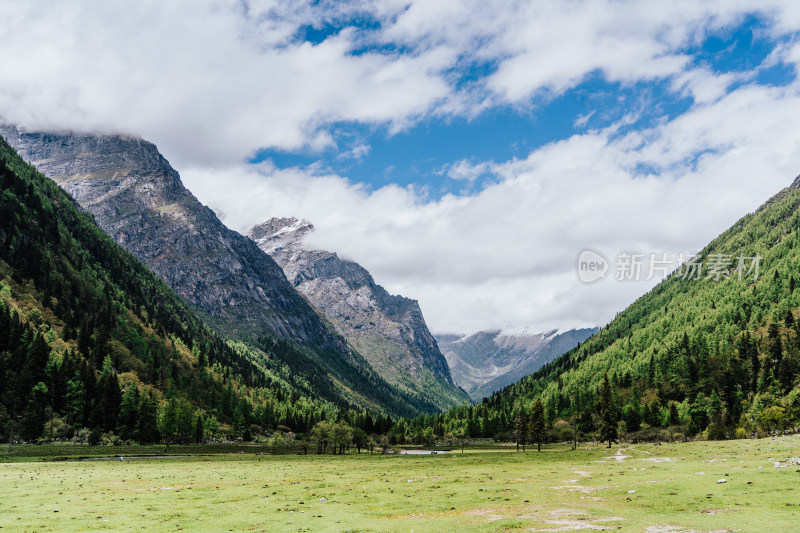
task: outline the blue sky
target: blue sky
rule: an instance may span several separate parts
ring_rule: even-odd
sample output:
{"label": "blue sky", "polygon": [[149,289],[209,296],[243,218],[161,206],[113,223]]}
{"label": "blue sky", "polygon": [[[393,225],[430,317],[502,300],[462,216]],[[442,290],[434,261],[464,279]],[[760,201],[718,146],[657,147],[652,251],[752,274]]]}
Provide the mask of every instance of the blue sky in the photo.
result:
{"label": "blue sky", "polygon": [[[606,128],[626,115],[635,114],[633,121],[620,130],[620,135],[632,129],[652,128],[657,122],[674,119],[693,105],[692,97],[674,90],[669,79],[650,80],[633,83],[608,82],[600,71],[587,72],[580,84],[558,95],[547,94],[535,95],[523,102],[492,107],[472,116],[425,116],[403,131],[393,132],[384,124],[364,124],[356,122],[337,122],[326,126],[335,144],[322,150],[303,147],[299,150],[261,149],[249,160],[253,164],[269,160],[279,168],[306,167],[314,172],[335,173],[376,190],[390,183],[422,189],[434,197],[446,194],[469,194],[498,179],[490,172],[482,172],[469,181],[451,176],[448,169],[457,162],[505,161],[525,157],[534,149],[588,130]],[[744,15],[737,23],[705,34],[700,43],[680,49],[696,68],[704,68],[715,74],[742,74],[747,78],[730,86],[733,91],[741,82],[776,86],[787,85],[796,79],[794,66],[779,62],[765,67],[765,61],[777,47],[792,42],[797,34],[774,36],[765,33],[770,22],[760,14]],[[305,26],[298,31],[296,39],[317,45],[349,26],[362,31],[372,31],[380,26],[374,19],[355,19],[321,27]],[[497,68],[492,62],[456,66],[447,74],[456,87],[479,86],[482,80]],[[398,49],[372,46],[358,51],[396,54]]]}
{"label": "blue sky", "polygon": [[601,325],[655,284],[651,282],[579,284],[574,269],[576,255],[588,247],[612,258],[621,251],[676,254],[694,252],[800,175],[799,3],[788,0],[672,0],[542,0],[512,3],[502,0],[183,0],[125,5],[125,10],[102,0],[29,1],[4,4],[5,25],[0,34],[0,118],[30,129],[134,134],[155,142],[191,191],[230,227],[241,232],[273,216],[306,218],[317,227],[305,243],[360,262],[390,291],[418,299],[432,331],[465,333],[496,328],[544,330]]}

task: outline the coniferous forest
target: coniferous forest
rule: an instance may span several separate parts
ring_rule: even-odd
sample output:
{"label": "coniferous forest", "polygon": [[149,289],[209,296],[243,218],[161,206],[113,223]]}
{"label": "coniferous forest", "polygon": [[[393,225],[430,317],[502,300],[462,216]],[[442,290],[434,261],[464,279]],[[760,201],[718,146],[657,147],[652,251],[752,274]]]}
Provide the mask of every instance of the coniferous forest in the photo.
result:
{"label": "coniferous forest", "polygon": [[0,142],[0,425],[3,440],[34,442],[41,439],[77,439],[81,441],[195,442],[218,438],[251,438],[254,433],[279,426],[303,433],[323,419],[340,419],[373,432],[387,430],[392,418],[377,411],[374,415],[345,403],[332,403],[306,394],[314,388],[302,375],[293,375],[281,361],[292,356],[295,347],[269,338],[260,339],[261,349],[222,340],[162,281],[103,233],[63,190],[22,161],[5,142]]}
{"label": "coniferous forest", "polygon": [[[775,196],[754,213],[746,216],[701,251],[694,261],[698,264],[726,264],[725,270],[689,274],[679,269],[587,341],[531,375],[474,405],[457,408],[438,416],[418,418],[410,424],[410,434],[464,434],[470,437],[497,437],[510,440],[535,442],[528,428],[536,402],[542,401],[550,440],[595,439],[599,440],[696,438],[723,439],[777,434],[800,427],[800,391],[797,387],[800,358],[800,191],[795,184]],[[755,270],[753,257],[760,257]]]}
{"label": "coniferous forest", "polygon": [[[800,365],[800,300],[795,273],[800,262],[800,189],[789,187],[713,241],[696,259],[701,263],[728,257],[730,267],[720,274],[687,277],[678,271],[641,298],[589,340],[533,374],[474,405],[464,405],[439,414],[392,420],[384,411],[319,399],[319,388],[330,383],[312,367],[299,374],[287,371],[295,346],[264,336],[254,346],[223,340],[199,319],[183,300],[139,262],[105,235],[56,184],[35,171],[2,143],[0,215],[0,431],[5,439],[31,441],[42,439],[120,440],[144,442],[194,442],[217,438],[250,438],[277,428],[303,434],[341,425],[353,432],[382,435],[389,444],[492,438],[526,444],[593,438],[610,442],[618,439],[725,438],[775,434],[800,424],[800,394],[795,386]],[[736,258],[759,256],[759,271],[738,272]]]}

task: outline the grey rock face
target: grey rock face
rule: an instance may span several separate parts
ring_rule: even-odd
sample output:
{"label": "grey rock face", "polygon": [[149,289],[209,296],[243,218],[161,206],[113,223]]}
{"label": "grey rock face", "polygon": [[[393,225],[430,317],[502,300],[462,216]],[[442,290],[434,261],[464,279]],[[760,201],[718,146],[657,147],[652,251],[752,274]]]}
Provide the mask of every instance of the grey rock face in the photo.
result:
{"label": "grey rock face", "polygon": [[225,333],[243,336],[271,333],[281,338],[348,354],[352,353],[343,338],[334,334],[307,302],[289,284],[281,268],[249,239],[227,228],[210,209],[202,205],[182,184],[178,174],[152,144],[141,139],[121,136],[96,136],[72,134],[27,133],[13,126],[2,126],[0,132],[21,155],[72,195],[83,208],[93,214],[99,226],[149,267],[192,304],[218,329]]}
{"label": "grey rock face", "polygon": [[391,295],[373,279],[369,272],[357,263],[340,259],[335,253],[307,249],[300,241],[314,229],[308,222],[290,218],[280,219],[274,218],[251,229],[247,234],[282,267],[288,279],[334,326],[369,362],[374,369],[388,382],[444,408],[468,401],[466,394],[455,384],[446,361],[429,331],[417,302],[401,296]]}
{"label": "grey rock face", "polygon": [[569,330],[561,334],[554,331],[547,333],[504,334],[499,331],[478,332],[472,335],[436,335],[437,341],[448,362],[456,382],[475,400],[488,396],[530,374],[576,346],[598,331],[599,328]]}

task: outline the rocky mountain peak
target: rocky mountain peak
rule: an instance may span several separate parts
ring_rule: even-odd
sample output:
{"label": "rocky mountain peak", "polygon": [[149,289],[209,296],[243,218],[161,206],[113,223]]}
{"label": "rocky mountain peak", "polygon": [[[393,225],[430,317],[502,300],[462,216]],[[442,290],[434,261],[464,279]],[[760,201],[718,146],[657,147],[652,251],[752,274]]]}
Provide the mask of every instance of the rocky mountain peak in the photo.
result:
{"label": "rocky mountain peak", "polygon": [[281,248],[300,244],[303,238],[308,234],[314,231],[314,226],[309,222],[305,220],[299,220],[293,217],[287,218],[272,218],[263,223],[256,225],[248,232],[248,236],[255,241],[262,250],[269,253]]}
{"label": "rocky mountain peak", "polygon": [[105,135],[101,136],[69,132],[58,133],[42,132],[29,132],[18,126],[0,125],[0,134],[22,154],[36,154],[36,165],[39,170],[53,179],[62,176],[73,176],[90,173],[94,174],[105,172],[135,171],[141,174],[157,172],[162,173],[174,172],[169,163],[162,155],[154,144],[136,136],[116,135]]}
{"label": "rocky mountain peak", "polygon": [[[72,195],[81,207],[93,215],[97,224],[119,244],[128,250],[188,301],[203,319],[225,336],[250,343],[269,351],[270,360],[285,363],[290,371],[299,375],[303,386],[330,401],[381,409],[397,414],[411,414],[434,411],[438,406],[391,386],[370,365],[292,286],[281,267],[252,240],[228,228],[182,184],[180,177],[153,144],[136,137],[116,135],[87,135],[69,132],[58,133],[28,132],[14,126],[4,126],[0,132],[22,157]],[[262,228],[262,237],[272,237],[277,242],[295,242],[314,227],[300,220],[274,220]]]}
{"label": "rocky mountain peak", "polygon": [[469,335],[449,334],[436,336],[438,345],[447,360],[456,383],[469,393],[473,400],[479,400],[535,371],[539,368],[585,340],[596,332],[596,328],[571,330],[562,332],[555,330],[542,333],[530,328],[482,331]]}
{"label": "rocky mountain peak", "polygon": [[391,294],[375,282],[370,273],[359,264],[339,258],[336,253],[322,250],[312,250],[304,246],[301,240],[315,229],[308,221],[291,218],[273,218],[252,228],[247,234],[283,268],[286,277],[309,302],[333,324],[334,328],[350,342],[388,382],[443,408],[467,401],[467,395],[454,383],[446,361],[425,323],[420,307],[415,300]]}
{"label": "rocky mountain peak", "polygon": [[98,225],[149,267],[191,303],[221,331],[236,334],[270,334],[289,340],[349,353],[344,340],[332,333],[308,304],[291,287],[280,268],[250,240],[224,226],[211,210],[199,202],[183,185],[178,174],[158,151],[155,145],[140,138],[116,135],[86,135],[72,132],[58,133],[28,132],[13,126],[3,126],[0,132],[21,155],[72,195],[82,207],[94,215]]}

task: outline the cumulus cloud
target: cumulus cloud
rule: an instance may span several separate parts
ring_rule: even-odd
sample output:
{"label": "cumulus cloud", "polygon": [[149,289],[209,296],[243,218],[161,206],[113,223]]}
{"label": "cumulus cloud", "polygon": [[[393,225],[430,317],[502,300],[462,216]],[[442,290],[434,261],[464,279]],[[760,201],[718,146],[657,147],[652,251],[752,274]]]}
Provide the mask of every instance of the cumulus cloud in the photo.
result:
{"label": "cumulus cloud", "polygon": [[491,168],[491,164],[488,162],[472,163],[467,160],[463,159],[446,166],[448,167],[443,170],[449,178],[456,180],[463,180],[471,182],[481,175],[487,172]]}
{"label": "cumulus cloud", "polygon": [[370,153],[371,147],[367,144],[362,143],[355,146],[349,150],[340,153],[337,157],[337,159],[349,159],[358,160],[362,159]]}
{"label": "cumulus cloud", "polygon": [[411,57],[377,53],[351,54],[359,37],[354,30],[344,30],[316,45],[291,38],[303,24],[314,23],[314,17],[300,9],[288,16],[269,4],[260,12],[242,11],[240,2],[208,2],[130,3],[122,11],[107,2],[89,0],[70,2],[4,2],[6,22],[0,34],[0,113],[7,120],[35,128],[65,128],[138,133],[157,142],[179,162],[210,164],[239,161],[265,146],[286,149],[325,147],[324,127],[332,121],[391,122],[412,120],[449,93],[446,83],[436,74],[441,66],[436,53],[422,52]]}
{"label": "cumulus cloud", "polygon": [[[573,268],[578,251],[591,246],[611,256],[621,251],[662,252],[694,251],[790,181],[800,161],[794,117],[800,112],[799,87],[766,87],[752,83],[757,71],[721,74],[693,61],[688,50],[699,45],[710,32],[732,28],[756,11],[763,21],[758,31],[771,38],[784,38],[763,66],[800,63],[800,48],[790,39],[800,28],[800,3],[786,1],[723,0],[658,2],[605,0],[509,2],[499,0],[215,1],[180,0],[119,5],[100,0],[0,2],[5,22],[0,29],[0,117],[30,128],[135,133],[156,142],[200,200],[225,214],[226,224],[240,231],[275,215],[310,219],[318,229],[309,239],[309,245],[336,251],[365,265],[387,289],[419,299],[433,331],[469,331],[497,327],[529,325],[541,329],[602,324],[653,284],[608,282],[580,286]],[[631,129],[632,116],[618,117],[612,126],[547,144],[518,159],[506,161],[454,161],[445,169],[449,177],[470,180],[487,173],[496,177],[477,192],[430,199],[425,188],[389,185],[373,190],[340,176],[320,171],[320,166],[280,169],[268,162],[255,166],[241,162],[263,148],[310,151],[339,150],[343,159],[369,156],[369,144],[341,147],[333,126],[339,122],[384,126],[391,135],[430,117],[475,116],[494,106],[536,108],[594,76],[629,86],[647,80],[666,81],[667,89],[692,100],[690,111],[642,130]],[[331,33],[315,44],[299,37],[310,27]],[[580,128],[590,123],[587,116],[570,118]],[[371,21],[365,25],[350,24],[352,18]]]}
{"label": "cumulus cloud", "polygon": [[[793,118],[800,109],[799,86],[775,88],[746,85],[710,103],[698,105],[687,113],[650,129],[619,135],[618,125],[574,136],[536,149],[523,159],[487,164],[498,180],[473,196],[449,195],[431,202],[418,191],[393,185],[372,191],[336,175],[317,175],[300,168],[279,170],[271,166],[230,168],[222,172],[192,168],[183,177],[200,199],[224,212],[235,212],[224,221],[240,231],[269,217],[290,215],[307,218],[318,228],[308,241],[309,246],[336,251],[365,265],[387,289],[419,299],[432,330],[443,332],[529,325],[539,329],[590,326],[606,322],[656,282],[619,282],[610,280],[589,286],[579,283],[574,268],[578,251],[590,246],[613,258],[618,252],[669,253],[694,252],[790,182],[800,169],[800,152]],[[224,179],[229,185],[221,197],[218,183]],[[654,173],[642,174],[643,165]]]}
{"label": "cumulus cloud", "polygon": [[[5,23],[0,30],[0,116],[27,127],[138,133],[154,141],[180,164],[227,164],[240,161],[262,148],[319,150],[336,145],[327,128],[340,121],[387,125],[390,132],[399,132],[427,116],[458,114],[471,117],[490,106],[527,103],[532,94],[557,95],[597,72],[608,80],[629,83],[645,79],[674,78],[676,90],[687,90],[700,100],[719,97],[727,81],[707,76],[690,63],[684,49],[699,42],[708,31],[728,27],[756,10],[770,22],[762,32],[794,32],[800,25],[800,9],[792,2],[773,0],[758,3],[738,0],[660,2],[596,0],[511,3],[499,0],[363,0],[355,2],[195,0],[118,4],[97,0],[2,2]],[[458,82],[473,64],[493,65],[489,75],[465,84]],[[316,45],[298,37],[309,27],[334,30]],[[367,26],[351,23],[353,18],[375,22]]]}

